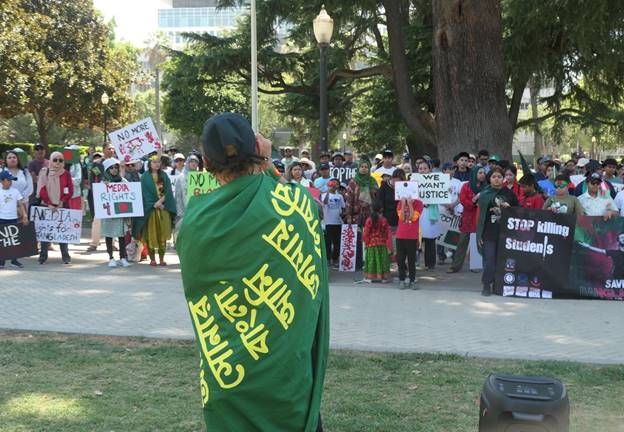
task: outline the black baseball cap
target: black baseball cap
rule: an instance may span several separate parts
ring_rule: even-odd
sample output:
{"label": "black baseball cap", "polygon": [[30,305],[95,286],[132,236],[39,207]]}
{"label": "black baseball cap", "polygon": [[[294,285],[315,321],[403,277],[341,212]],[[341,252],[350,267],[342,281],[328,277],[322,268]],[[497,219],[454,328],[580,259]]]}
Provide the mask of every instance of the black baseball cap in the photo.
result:
{"label": "black baseball cap", "polygon": [[392,151],[393,150],[388,149],[384,149],[381,154],[382,154],[383,158],[384,157],[388,156],[393,157],[394,155]]}
{"label": "black baseball cap", "polygon": [[332,161],[333,160],[336,158],[340,158],[344,160],[344,157],[342,153],[340,152],[335,152],[332,157]]}
{"label": "black baseball cap", "polygon": [[240,114],[232,113],[224,113],[213,116],[205,123],[201,139],[205,155],[208,159],[225,165],[228,161],[247,161],[258,157],[256,154],[256,142],[255,135],[248,120]]}
{"label": "black baseball cap", "polygon": [[35,143],[34,150],[42,150],[46,148],[42,145],[43,144],[38,143],[36,145]]}
{"label": "black baseball cap", "polygon": [[618,166],[618,165],[617,161],[613,158],[608,158],[603,161],[602,166],[605,167],[609,165],[611,165]]}
{"label": "black baseball cap", "polygon": [[593,172],[589,177],[588,179],[590,183],[594,181],[602,182],[602,176],[597,172]]}
{"label": "black baseball cap", "polygon": [[319,166],[319,170],[328,169],[330,168],[329,164],[327,163],[321,163]]}

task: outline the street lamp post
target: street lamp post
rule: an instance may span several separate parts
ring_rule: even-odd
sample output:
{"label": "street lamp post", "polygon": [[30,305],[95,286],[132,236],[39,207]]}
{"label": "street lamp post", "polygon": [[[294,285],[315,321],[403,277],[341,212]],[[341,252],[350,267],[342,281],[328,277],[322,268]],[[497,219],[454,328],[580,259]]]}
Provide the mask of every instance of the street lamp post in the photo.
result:
{"label": "street lamp post", "polygon": [[109,98],[108,93],[104,92],[101,97],[101,102],[103,106],[104,114],[104,145],[107,141],[107,106],[109,102]]}
{"label": "street lamp post", "polygon": [[318,149],[313,157],[317,161],[320,151],[328,151],[328,121],[327,86],[327,54],[333,31],[333,19],[327,13],[323,4],[319,15],[314,19],[313,24],[315,37],[319,46],[320,54],[320,101],[320,142],[315,147]]}

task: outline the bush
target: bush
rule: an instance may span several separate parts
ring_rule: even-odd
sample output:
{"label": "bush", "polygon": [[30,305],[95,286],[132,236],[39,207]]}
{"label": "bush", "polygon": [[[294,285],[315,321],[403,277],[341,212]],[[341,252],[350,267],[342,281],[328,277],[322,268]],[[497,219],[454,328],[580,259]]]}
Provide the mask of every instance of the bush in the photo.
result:
{"label": "bush", "polygon": [[[22,143],[18,142],[12,143],[0,142],[0,154],[3,158],[6,152],[15,148],[20,148],[24,150],[31,158],[34,156],[34,149],[35,143]],[[62,151],[65,145],[55,144],[49,144],[47,154],[51,154],[51,152],[56,151]],[[78,146],[81,155],[86,154],[88,150],[89,146]]]}

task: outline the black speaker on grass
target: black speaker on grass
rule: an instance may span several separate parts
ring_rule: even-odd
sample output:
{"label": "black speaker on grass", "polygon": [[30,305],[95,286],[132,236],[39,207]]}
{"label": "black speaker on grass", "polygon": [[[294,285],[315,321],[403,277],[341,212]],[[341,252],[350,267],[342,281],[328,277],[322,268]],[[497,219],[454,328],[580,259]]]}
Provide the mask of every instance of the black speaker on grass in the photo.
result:
{"label": "black speaker on grass", "polygon": [[558,380],[550,378],[514,376],[492,374],[486,379],[480,400],[480,409],[479,432],[569,432],[569,401],[565,385]]}

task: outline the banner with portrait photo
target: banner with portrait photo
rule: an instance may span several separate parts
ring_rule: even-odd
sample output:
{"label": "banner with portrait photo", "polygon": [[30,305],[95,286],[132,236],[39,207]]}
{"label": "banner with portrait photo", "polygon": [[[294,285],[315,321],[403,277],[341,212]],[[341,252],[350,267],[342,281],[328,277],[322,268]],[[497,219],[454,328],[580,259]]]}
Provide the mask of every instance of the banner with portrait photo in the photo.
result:
{"label": "banner with portrait photo", "polygon": [[575,295],[575,290],[571,288],[568,279],[576,220],[574,215],[557,214],[544,210],[514,208],[503,209],[499,240],[494,291],[503,295],[536,298],[551,298],[555,295]]}
{"label": "banner with portrait photo", "polygon": [[606,221],[601,217],[578,216],[574,242],[574,247],[570,269],[571,281],[579,296],[591,298],[612,299],[624,300],[624,217],[615,217]]}

